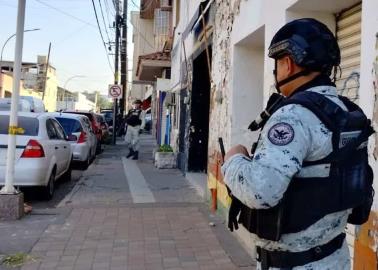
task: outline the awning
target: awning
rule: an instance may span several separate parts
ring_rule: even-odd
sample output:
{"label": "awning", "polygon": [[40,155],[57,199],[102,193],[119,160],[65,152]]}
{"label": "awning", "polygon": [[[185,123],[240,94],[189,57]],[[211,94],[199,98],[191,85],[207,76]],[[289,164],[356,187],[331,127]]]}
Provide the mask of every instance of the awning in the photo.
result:
{"label": "awning", "polygon": [[165,68],[171,67],[171,57],[170,52],[155,52],[155,53],[139,56],[137,68],[136,75],[140,81],[154,81],[158,78],[162,76],[162,73]]}
{"label": "awning", "polygon": [[[195,24],[199,18],[201,14],[201,11],[203,8],[204,10],[210,0],[203,0],[199,5],[189,23],[185,29],[182,34],[183,39],[187,39],[186,38],[193,29],[193,28]],[[201,8],[202,6],[202,9]]]}

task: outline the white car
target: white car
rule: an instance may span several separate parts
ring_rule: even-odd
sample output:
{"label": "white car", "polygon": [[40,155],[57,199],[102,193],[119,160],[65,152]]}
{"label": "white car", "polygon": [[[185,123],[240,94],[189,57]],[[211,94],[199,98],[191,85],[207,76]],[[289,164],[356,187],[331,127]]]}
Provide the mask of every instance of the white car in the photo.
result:
{"label": "white car", "polygon": [[[38,186],[42,187],[43,194],[46,199],[51,199],[54,193],[54,189],[55,181],[59,178],[71,179],[71,170],[72,152],[70,144],[67,140],[67,136],[58,121],[50,115],[44,113],[40,114],[38,113],[20,112],[18,115],[18,127],[23,128],[23,134],[17,135],[16,142],[16,151],[15,174],[14,186]],[[10,112],[0,112],[0,186],[3,186],[5,182],[7,151],[9,118]]]}
{"label": "white car", "polygon": [[84,168],[87,168],[92,160],[95,158],[96,152],[97,140],[96,136],[93,131],[89,120],[86,116],[77,114],[61,113],[48,113],[51,115],[59,122],[68,136],[70,141],[73,154],[73,161],[82,163],[84,166]]}

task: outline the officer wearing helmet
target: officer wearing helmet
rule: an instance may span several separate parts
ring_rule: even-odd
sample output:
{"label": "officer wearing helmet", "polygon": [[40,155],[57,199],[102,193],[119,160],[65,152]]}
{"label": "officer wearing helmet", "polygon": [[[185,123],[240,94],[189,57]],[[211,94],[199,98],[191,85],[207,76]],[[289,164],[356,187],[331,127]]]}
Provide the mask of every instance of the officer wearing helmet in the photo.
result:
{"label": "officer wearing helmet", "polygon": [[133,157],[131,158],[136,161],[139,157],[139,136],[143,129],[145,125],[144,112],[141,107],[142,103],[141,100],[138,99],[133,102],[133,109],[129,110],[128,114],[126,116],[127,131],[125,137],[125,141],[129,148],[129,152],[127,158]]}
{"label": "officer wearing helmet", "polygon": [[232,199],[229,215],[229,227],[231,231],[238,228],[238,223],[242,224],[255,238],[258,269],[288,269],[299,270],[350,269],[349,251],[345,239],[345,230],[347,223],[360,224],[366,222],[373,198],[372,181],[372,171],[368,164],[367,151],[367,139],[373,132],[369,121],[359,107],[344,97],[339,97],[334,83],[330,78],[332,72],[340,63],[340,50],[334,35],[325,25],[314,19],[307,18],[292,21],[281,28],[273,38],[269,48],[269,57],[274,59],[276,88],[285,98],[275,108],[263,127],[252,157],[244,146],[238,145],[231,148],[225,156],[222,170],[225,182],[230,192]]}

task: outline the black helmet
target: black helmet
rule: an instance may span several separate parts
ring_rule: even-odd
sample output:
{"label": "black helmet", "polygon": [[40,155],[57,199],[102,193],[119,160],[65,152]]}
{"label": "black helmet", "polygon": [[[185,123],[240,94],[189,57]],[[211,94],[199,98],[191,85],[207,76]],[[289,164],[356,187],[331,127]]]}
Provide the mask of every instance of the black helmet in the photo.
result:
{"label": "black helmet", "polygon": [[269,58],[277,59],[285,55],[290,55],[295,63],[299,66],[303,67],[310,71],[319,71],[328,75],[330,75],[333,67],[340,65],[340,50],[336,38],[326,25],[312,18],[305,18],[292,21],[284,26],[276,33],[271,42],[269,49]]}
{"label": "black helmet", "polygon": [[142,101],[139,99],[138,99],[134,101],[133,104],[142,104]]}

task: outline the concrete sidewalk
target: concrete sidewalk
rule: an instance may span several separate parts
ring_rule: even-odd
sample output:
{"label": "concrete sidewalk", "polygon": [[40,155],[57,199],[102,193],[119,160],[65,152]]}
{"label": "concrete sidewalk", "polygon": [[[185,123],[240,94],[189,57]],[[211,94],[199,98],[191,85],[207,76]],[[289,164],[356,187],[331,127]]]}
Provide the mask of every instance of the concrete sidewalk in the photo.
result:
{"label": "concrete sidewalk", "polygon": [[[116,270],[121,269],[136,270],[185,269],[222,269],[226,270],[239,269],[255,269],[248,254],[226,228],[221,218],[210,216],[206,205],[193,187],[178,170],[159,170],[153,167],[152,156],[153,139],[145,134],[142,139],[140,161],[124,160],[127,150],[121,141],[115,146],[109,146],[89,168],[72,191],[59,205],[57,209],[51,209],[59,216],[53,221],[45,222],[35,234],[33,245],[22,250],[35,258],[20,269],[30,269],[83,270],[87,269]],[[0,235],[2,232],[2,224],[10,230],[10,224],[0,223]],[[22,227],[29,217],[17,222]],[[215,223],[215,227],[209,226],[210,221]]]}

